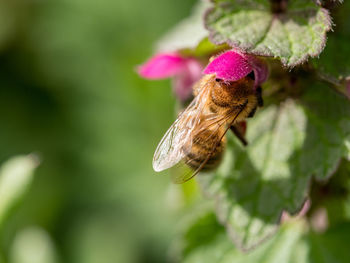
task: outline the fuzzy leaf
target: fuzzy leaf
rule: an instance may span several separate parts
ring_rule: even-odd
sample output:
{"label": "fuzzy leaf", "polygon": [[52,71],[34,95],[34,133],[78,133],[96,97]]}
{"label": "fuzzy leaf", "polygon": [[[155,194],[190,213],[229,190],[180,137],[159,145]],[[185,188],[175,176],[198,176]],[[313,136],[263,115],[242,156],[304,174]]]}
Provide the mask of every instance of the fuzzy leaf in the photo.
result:
{"label": "fuzzy leaf", "polygon": [[215,0],[213,8],[208,10],[205,20],[206,26],[210,32],[210,38],[214,43],[219,44],[227,43],[233,47],[240,49],[248,53],[264,56],[272,56],[280,59],[284,65],[292,67],[307,60],[308,56],[317,56],[324,49],[326,38],[326,33],[331,27],[331,23],[328,11],[315,4],[311,1],[303,1],[299,0],[289,1],[286,13],[276,15],[271,13],[270,1],[266,0],[253,1]]}
{"label": "fuzzy leaf", "polygon": [[[344,244],[348,239],[350,232],[350,224],[343,224],[329,230],[323,234],[319,234],[308,232],[304,221],[296,220],[282,226],[276,235],[270,240],[250,253],[243,253],[232,244],[217,224],[211,215],[206,215],[190,226],[184,236],[184,248],[181,262],[187,263],[198,262],[204,263],[208,262],[225,263],[233,262],[238,263],[263,263],[268,262],[313,263],[319,262],[340,263],[344,263],[348,261],[348,249]],[[204,226],[208,229],[215,229],[214,234],[211,230],[207,235]]]}
{"label": "fuzzy leaf", "polygon": [[343,4],[338,6],[334,13],[335,23],[334,32],[329,32],[328,37],[327,44],[324,51],[322,53],[319,58],[312,59],[312,63],[315,67],[321,74],[325,78],[337,84],[346,77],[350,77],[350,47],[349,43],[350,35],[350,19],[349,15],[350,9],[350,2],[346,0]]}
{"label": "fuzzy leaf", "polygon": [[245,149],[230,136],[224,162],[215,174],[211,176],[199,176],[200,182],[204,191],[211,197],[216,199],[218,219],[225,225],[236,244],[244,249],[250,249],[275,232],[280,220],[281,212],[286,209],[289,213],[294,214],[300,210],[307,195],[311,175],[320,180],[328,178],[336,169],[341,158],[349,156],[350,130],[350,103],[344,96],[340,95],[322,84],[316,83],[308,88],[300,101],[289,100],[278,106],[272,105],[259,112],[248,124],[247,137],[249,144]]}

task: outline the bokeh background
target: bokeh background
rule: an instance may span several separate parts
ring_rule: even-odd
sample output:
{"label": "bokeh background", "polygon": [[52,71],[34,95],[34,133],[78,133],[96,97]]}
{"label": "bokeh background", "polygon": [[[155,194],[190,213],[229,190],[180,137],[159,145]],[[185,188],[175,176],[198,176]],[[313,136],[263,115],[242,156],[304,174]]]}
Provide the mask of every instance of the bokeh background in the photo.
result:
{"label": "bokeh background", "polygon": [[168,177],[155,174],[152,169],[151,162],[154,150],[164,132],[173,120],[175,102],[168,80],[152,82],[139,78],[135,72],[135,66],[143,62],[152,55],[154,42],[171,27],[190,13],[195,0],[129,0],[0,0],[0,159],[2,163],[14,156],[35,153],[41,160],[31,182],[22,195],[0,221],[0,262],[30,263],[63,263],[164,262],[169,259],[169,249],[176,233],[176,223],[180,216],[173,208],[173,190]]}

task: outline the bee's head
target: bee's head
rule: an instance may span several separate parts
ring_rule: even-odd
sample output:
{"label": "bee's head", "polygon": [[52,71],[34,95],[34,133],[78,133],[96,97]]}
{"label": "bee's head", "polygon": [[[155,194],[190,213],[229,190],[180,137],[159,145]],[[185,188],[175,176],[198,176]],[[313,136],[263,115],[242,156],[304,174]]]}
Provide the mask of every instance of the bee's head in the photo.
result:
{"label": "bee's head", "polygon": [[[222,79],[216,77],[215,80],[215,82],[222,84],[231,85],[235,82],[239,82],[241,80],[235,81],[226,81]],[[247,75],[245,75],[247,76],[242,79],[247,79],[255,81],[255,76],[254,71],[252,71]]]}

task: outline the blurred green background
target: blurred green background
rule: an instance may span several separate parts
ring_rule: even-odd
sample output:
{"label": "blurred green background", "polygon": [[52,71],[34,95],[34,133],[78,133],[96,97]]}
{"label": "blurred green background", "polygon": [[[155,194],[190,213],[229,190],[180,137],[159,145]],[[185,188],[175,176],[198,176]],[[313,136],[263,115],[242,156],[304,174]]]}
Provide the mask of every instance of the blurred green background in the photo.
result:
{"label": "blurred green background", "polygon": [[169,81],[150,82],[139,78],[135,72],[135,66],[143,62],[153,53],[153,42],[190,12],[195,0],[148,0],[118,1],[108,0],[0,0],[0,159],[1,163],[16,155],[35,153],[40,157],[41,161],[27,190],[22,197],[0,222],[0,261],[20,263],[33,262],[41,263],[66,262],[82,263],[137,262],[165,262],[169,255],[169,246],[175,235],[178,216],[172,208],[172,190],[167,176],[157,176],[151,166],[153,152],[162,135],[172,121],[175,100],[172,95]]}

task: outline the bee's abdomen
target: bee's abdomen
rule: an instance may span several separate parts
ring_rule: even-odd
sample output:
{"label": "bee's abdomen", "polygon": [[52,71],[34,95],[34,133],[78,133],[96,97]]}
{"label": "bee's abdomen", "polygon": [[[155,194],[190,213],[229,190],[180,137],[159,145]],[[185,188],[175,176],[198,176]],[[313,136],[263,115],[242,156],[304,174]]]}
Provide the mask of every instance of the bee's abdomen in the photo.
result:
{"label": "bee's abdomen", "polygon": [[214,134],[209,130],[194,136],[192,140],[192,145],[185,145],[183,149],[186,155],[184,160],[188,166],[194,170],[197,170],[206,160],[206,162],[201,169],[203,171],[215,169],[219,165],[222,158],[224,148],[225,144],[225,140],[221,140],[218,144],[219,138],[219,134]]}

